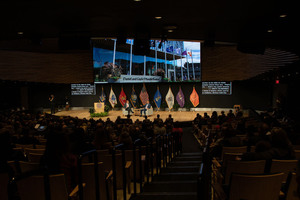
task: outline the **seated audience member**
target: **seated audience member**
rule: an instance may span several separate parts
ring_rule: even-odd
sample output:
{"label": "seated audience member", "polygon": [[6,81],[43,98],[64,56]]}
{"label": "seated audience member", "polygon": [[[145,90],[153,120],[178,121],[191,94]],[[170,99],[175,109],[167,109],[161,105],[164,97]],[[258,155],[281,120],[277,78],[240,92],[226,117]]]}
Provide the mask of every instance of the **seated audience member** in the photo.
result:
{"label": "seated audience member", "polygon": [[133,142],[131,137],[128,132],[122,132],[119,137],[119,141],[120,145],[122,142],[124,145],[125,150],[132,150],[133,148]]}
{"label": "seated audience member", "polygon": [[166,133],[166,127],[165,129],[164,125],[162,121],[159,121],[157,125],[154,126],[154,134],[155,136],[160,135],[165,135]]}
{"label": "seated audience member", "polygon": [[266,160],[277,159],[286,160],[295,159],[295,153],[292,145],[287,136],[286,132],[281,128],[274,127],[271,131],[271,137],[270,148],[268,145],[268,141],[264,141],[264,143],[258,142],[256,146],[256,152],[252,152],[244,153],[242,157],[242,160]]}
{"label": "seated audience member", "polygon": [[11,168],[7,165],[7,161],[18,160],[23,160],[24,162],[25,158],[24,155],[19,151],[17,151],[13,150],[11,143],[11,139],[9,129],[3,128],[1,128],[0,131],[0,173],[3,172],[9,172],[9,175],[12,176],[13,174],[13,172]]}
{"label": "seated audience member", "polygon": [[218,157],[220,157],[222,152],[223,147],[238,147],[243,145],[242,140],[237,136],[229,123],[225,123],[222,125],[221,132],[221,137],[215,142],[211,145],[211,149],[213,156]]}
{"label": "seated audience member", "polygon": [[108,133],[103,126],[103,124],[102,123],[98,123],[95,132],[95,137],[92,143],[97,150],[106,149],[108,149],[110,146],[110,135],[109,137]]}
{"label": "seated audience member", "polygon": [[159,114],[158,113],[156,118],[154,118],[154,123],[153,121],[154,125],[156,125],[160,122],[163,122],[163,120],[161,119]]}
{"label": "seated audience member", "polygon": [[53,174],[64,173],[66,177],[66,181],[68,192],[71,192],[78,183],[78,179],[77,160],[77,156],[73,154],[70,150],[70,146],[69,139],[67,135],[61,132],[59,133],[53,132],[48,135],[48,137],[45,152],[42,158],[41,159],[41,167],[43,168],[47,168],[50,174]]}
{"label": "seated audience member", "polygon": [[18,144],[40,144],[39,140],[35,138],[31,135],[30,136],[30,132],[29,128],[25,127],[25,129],[24,127],[21,133],[21,137],[15,142]]}

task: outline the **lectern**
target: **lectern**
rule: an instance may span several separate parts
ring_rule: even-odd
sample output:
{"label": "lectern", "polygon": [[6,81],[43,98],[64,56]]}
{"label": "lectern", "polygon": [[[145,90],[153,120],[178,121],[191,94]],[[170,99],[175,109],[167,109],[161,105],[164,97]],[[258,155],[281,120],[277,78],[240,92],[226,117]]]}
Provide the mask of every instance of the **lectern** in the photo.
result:
{"label": "lectern", "polygon": [[96,113],[99,113],[104,112],[104,103],[102,102],[95,102],[94,105],[94,109]]}

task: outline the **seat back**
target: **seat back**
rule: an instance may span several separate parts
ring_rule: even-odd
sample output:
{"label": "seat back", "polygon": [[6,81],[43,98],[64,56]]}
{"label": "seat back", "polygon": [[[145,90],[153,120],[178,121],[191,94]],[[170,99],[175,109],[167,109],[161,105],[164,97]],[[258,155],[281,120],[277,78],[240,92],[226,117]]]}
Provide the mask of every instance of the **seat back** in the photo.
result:
{"label": "seat back", "polygon": [[295,154],[296,160],[300,160],[300,150],[295,150]]}
{"label": "seat back", "polygon": [[29,153],[28,156],[28,161],[32,163],[40,163],[40,160],[43,155],[43,154]]}
{"label": "seat back", "polygon": [[[136,179],[139,179],[140,177],[140,170],[142,170],[142,177],[144,177],[144,169],[143,167],[144,161],[142,161],[142,167],[140,166],[139,157],[139,150],[137,149],[135,153],[136,165]],[[125,150],[125,160],[127,161],[131,161],[133,166],[133,150]],[[133,179],[134,177],[134,169],[132,165],[130,172],[130,178]]]}
{"label": "seat back", "polygon": [[222,150],[222,155],[221,159],[223,160],[223,155],[226,153],[243,153],[247,152],[247,146],[242,146],[240,147],[223,147]]}
{"label": "seat back", "polygon": [[[104,157],[105,155],[109,155],[109,150],[107,149],[103,149],[105,150],[97,150],[97,156],[98,162],[104,162]],[[94,162],[94,156],[92,155],[88,156],[86,156],[82,158],[82,163],[90,163]]]}
{"label": "seat back", "polygon": [[29,156],[28,155],[29,153],[40,154],[44,154],[45,150],[46,149],[38,149],[26,148],[24,149],[25,155]]}
{"label": "seat back", "polygon": [[[17,182],[18,192],[20,196],[21,200],[45,200],[44,180],[44,176],[31,176],[18,181]],[[56,175],[51,175],[49,176],[50,188],[51,199],[60,200],[67,200],[68,196],[66,186],[65,178],[64,174],[58,174]]]}
{"label": "seat back", "polygon": [[[117,189],[122,189],[123,187],[123,178],[122,161],[122,155],[120,154],[115,154],[116,158],[116,177]],[[103,161],[104,166],[104,170],[109,171],[113,170],[112,163],[112,155],[105,155],[104,158],[104,163]]]}
{"label": "seat back", "polygon": [[40,163],[33,163],[29,162],[19,161],[20,168],[22,173],[25,173],[31,171],[38,170],[40,167]]}
{"label": "seat back", "polygon": [[298,160],[279,160],[273,159],[272,162],[271,166],[270,173],[277,173],[282,172],[284,173],[283,182],[285,182],[289,173],[292,172],[296,171],[297,165]]}
{"label": "seat back", "polygon": [[296,179],[296,172],[295,174],[294,172],[289,174],[289,181],[287,181],[288,187],[286,193],[286,199],[284,200],[299,200],[298,194],[297,191],[297,184],[298,186]]}
{"label": "seat back", "polygon": [[[94,163],[83,163],[81,167],[82,167],[82,182],[85,183],[86,183],[86,185],[83,190],[84,200],[94,200],[96,199],[95,188],[95,178]],[[99,178],[98,176],[99,183],[100,199],[103,200],[108,200],[107,197],[106,185],[105,181],[105,177],[104,166],[102,162],[99,162],[98,164],[98,168]],[[109,194],[109,197],[112,197],[112,194]]]}
{"label": "seat back", "polygon": [[233,160],[229,161],[228,160],[225,175],[225,184],[228,185],[230,181],[230,179],[233,173],[248,174],[263,174],[264,172],[266,162],[265,160],[253,161],[231,161]]}
{"label": "seat back", "polygon": [[0,193],[0,199],[3,200],[8,200],[8,189],[9,177],[8,173],[0,173],[0,188],[1,186]]}
{"label": "seat back", "polygon": [[229,200],[239,200],[243,199],[252,200],[278,200],[279,198],[280,191],[281,187],[282,179],[284,175],[283,173],[277,173],[279,174],[263,175],[250,175],[232,174],[231,178],[229,194]]}
{"label": "seat back", "polygon": [[222,168],[225,169],[226,169],[227,165],[227,162],[230,161],[236,160],[236,158],[242,156],[242,153],[224,153],[222,163]]}

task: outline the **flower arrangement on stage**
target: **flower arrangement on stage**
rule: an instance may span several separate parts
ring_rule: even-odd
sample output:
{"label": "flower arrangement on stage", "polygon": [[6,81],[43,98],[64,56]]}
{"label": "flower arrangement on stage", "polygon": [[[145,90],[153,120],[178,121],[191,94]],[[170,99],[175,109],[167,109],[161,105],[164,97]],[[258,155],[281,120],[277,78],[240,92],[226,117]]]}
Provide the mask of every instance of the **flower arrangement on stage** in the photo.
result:
{"label": "flower arrangement on stage", "polygon": [[104,117],[108,116],[108,112],[103,112],[99,113],[92,113],[89,115],[93,118],[94,117]]}
{"label": "flower arrangement on stage", "polygon": [[104,111],[105,110],[105,111],[100,113],[95,113],[95,109],[93,108],[91,108],[89,109],[90,117],[94,118],[92,117],[104,117],[108,116],[108,112],[109,108],[108,110],[106,109],[105,109],[106,107],[105,105]]}

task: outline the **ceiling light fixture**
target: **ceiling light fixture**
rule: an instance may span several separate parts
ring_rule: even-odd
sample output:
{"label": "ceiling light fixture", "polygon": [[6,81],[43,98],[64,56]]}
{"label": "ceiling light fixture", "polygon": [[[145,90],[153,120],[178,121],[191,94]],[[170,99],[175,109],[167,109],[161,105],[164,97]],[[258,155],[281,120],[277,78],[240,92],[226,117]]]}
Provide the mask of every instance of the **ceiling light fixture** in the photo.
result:
{"label": "ceiling light fixture", "polygon": [[287,15],[286,14],[282,14],[278,17],[283,18],[287,17]]}
{"label": "ceiling light fixture", "polygon": [[175,31],[171,29],[169,30],[168,31],[168,32],[172,32]]}
{"label": "ceiling light fixture", "polygon": [[271,33],[274,31],[271,29],[270,29],[266,32]]}
{"label": "ceiling light fixture", "polygon": [[21,31],[20,31],[16,33],[19,35],[23,35],[25,33]]}
{"label": "ceiling light fixture", "polygon": [[162,19],[162,17],[160,16],[156,16],[155,19]]}

